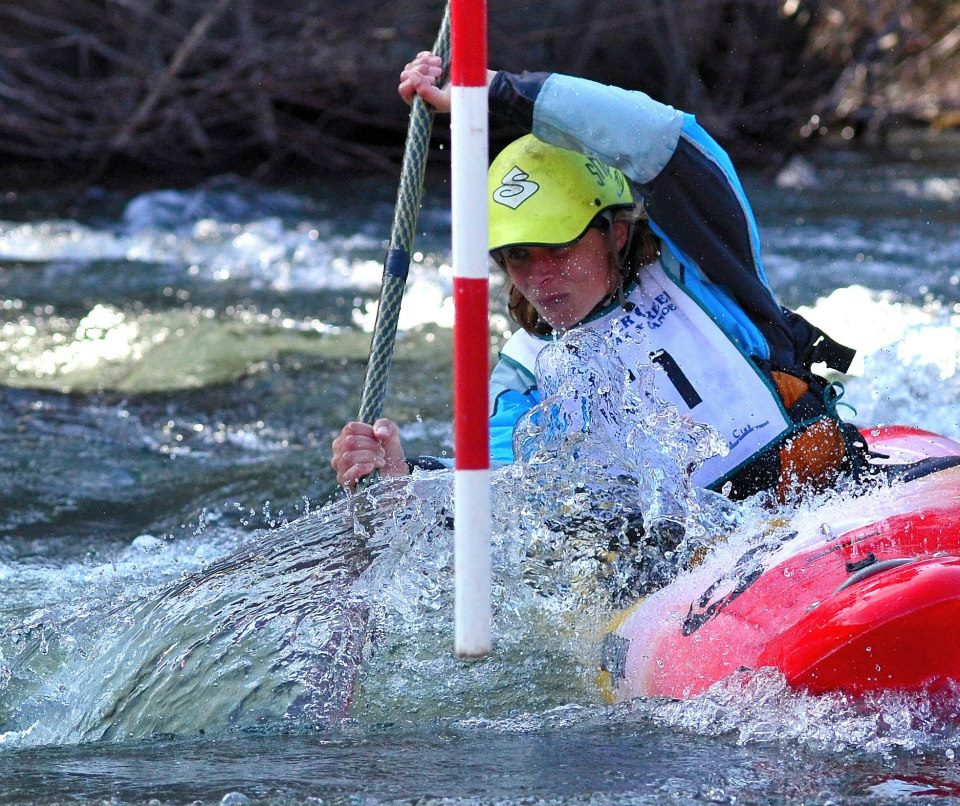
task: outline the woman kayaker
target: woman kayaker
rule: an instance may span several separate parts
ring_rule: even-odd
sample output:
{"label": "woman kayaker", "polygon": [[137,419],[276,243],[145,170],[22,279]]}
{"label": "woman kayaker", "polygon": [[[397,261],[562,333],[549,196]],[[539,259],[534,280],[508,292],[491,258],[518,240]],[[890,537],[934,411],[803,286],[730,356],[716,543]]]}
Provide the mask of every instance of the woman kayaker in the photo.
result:
{"label": "woman kayaker", "polygon": [[[490,114],[519,124],[531,132],[500,152],[487,173],[491,255],[509,277],[510,314],[522,327],[507,342],[491,378],[491,458],[496,464],[513,462],[512,435],[516,422],[540,400],[533,371],[537,354],[553,335],[577,327],[590,327],[615,344],[626,367],[657,363],[656,393],[695,420],[717,428],[728,444],[728,455],[707,460],[691,477],[699,486],[726,490],[737,499],[768,489],[784,500],[802,488],[826,486],[861,464],[862,441],[836,416],[836,389],[810,370],[815,361],[845,371],[853,354],[776,301],[764,273],[755,218],[729,156],[693,118],[645,95],[561,74],[489,72]],[[412,466],[435,467],[444,464],[426,456],[407,463],[396,424],[384,418],[372,426],[349,422],[334,441],[332,464],[340,484],[349,486],[376,469],[387,476],[409,473]],[[440,58],[423,51],[402,70],[399,93],[408,104],[416,93],[440,112],[450,111],[450,88],[435,85],[441,71]]]}

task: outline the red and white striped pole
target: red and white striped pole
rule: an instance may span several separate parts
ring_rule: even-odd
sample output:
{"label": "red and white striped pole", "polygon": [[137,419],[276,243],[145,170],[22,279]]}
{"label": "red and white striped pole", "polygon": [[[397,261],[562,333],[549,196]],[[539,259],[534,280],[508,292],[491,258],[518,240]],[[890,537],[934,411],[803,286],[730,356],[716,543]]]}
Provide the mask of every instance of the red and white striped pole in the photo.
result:
{"label": "red and white striped pole", "polygon": [[486,0],[451,0],[451,117],[453,290],[455,307],[454,340],[455,524],[455,651],[459,657],[479,657],[491,653],[490,539],[491,523],[488,416],[489,354],[486,176],[488,157]]}

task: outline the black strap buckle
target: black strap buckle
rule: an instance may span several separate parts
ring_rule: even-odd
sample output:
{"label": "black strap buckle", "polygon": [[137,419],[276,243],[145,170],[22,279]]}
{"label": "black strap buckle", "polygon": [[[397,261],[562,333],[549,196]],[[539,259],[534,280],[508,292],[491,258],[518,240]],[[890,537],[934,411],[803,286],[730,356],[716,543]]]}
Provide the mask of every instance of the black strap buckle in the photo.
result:
{"label": "black strap buckle", "polygon": [[847,372],[856,353],[855,349],[842,345],[831,338],[822,331],[817,328],[817,335],[803,356],[803,363],[808,369],[815,363],[824,363],[828,367],[843,373]]}

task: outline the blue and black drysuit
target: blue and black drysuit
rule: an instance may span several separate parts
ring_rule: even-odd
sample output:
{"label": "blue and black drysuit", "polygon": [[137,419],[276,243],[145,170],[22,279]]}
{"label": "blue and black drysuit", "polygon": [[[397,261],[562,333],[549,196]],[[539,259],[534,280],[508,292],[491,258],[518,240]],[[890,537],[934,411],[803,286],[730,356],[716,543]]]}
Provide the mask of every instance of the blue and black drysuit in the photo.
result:
{"label": "blue and black drysuit", "polygon": [[[717,488],[730,481],[733,495],[742,497],[764,489],[783,488],[787,471],[803,479],[804,452],[825,453],[819,460],[848,468],[855,448],[851,430],[836,419],[833,387],[811,372],[811,364],[819,361],[842,371],[847,369],[854,351],[837,344],[797,314],[778,305],[763,269],[757,223],[729,156],[692,116],[655,101],[647,95],[559,74],[498,72],[489,89],[491,114],[518,124],[544,142],[591,156],[620,170],[630,182],[636,199],[642,200],[652,230],[662,241],[663,263],[682,292],[696,300],[730,341],[769,379],[770,394],[777,395],[792,427],[743,466],[708,485]],[[513,462],[512,431],[520,417],[540,400],[535,379],[528,369],[502,356],[491,377],[491,458],[495,464]]]}

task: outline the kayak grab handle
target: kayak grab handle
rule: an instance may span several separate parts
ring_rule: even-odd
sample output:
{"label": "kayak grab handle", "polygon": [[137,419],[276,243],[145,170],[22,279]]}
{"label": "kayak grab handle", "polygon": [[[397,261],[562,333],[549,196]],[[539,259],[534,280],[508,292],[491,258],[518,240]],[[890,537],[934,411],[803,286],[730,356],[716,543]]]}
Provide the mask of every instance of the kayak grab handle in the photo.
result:
{"label": "kayak grab handle", "polygon": [[896,558],[884,561],[872,563],[858,570],[847,579],[834,591],[834,595],[879,573],[916,561],[921,558]]}

